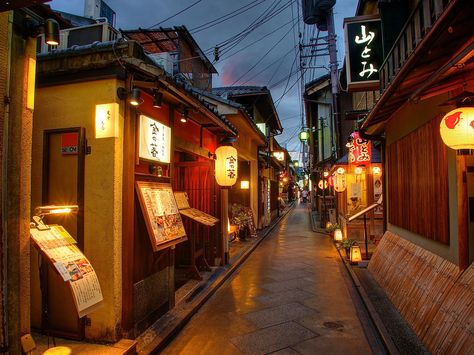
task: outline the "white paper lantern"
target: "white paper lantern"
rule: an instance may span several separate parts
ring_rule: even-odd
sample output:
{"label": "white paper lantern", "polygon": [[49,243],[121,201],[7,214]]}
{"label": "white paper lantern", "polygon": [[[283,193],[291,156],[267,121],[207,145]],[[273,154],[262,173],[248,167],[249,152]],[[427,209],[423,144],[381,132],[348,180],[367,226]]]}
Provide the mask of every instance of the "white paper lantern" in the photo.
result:
{"label": "white paper lantern", "polygon": [[450,148],[458,150],[463,149],[474,149],[474,107],[461,107],[447,113],[440,122],[440,134],[443,141]]}
{"label": "white paper lantern", "polygon": [[[341,192],[345,191],[347,186],[346,181],[346,175],[343,171],[343,173],[337,173],[334,177],[334,188],[336,192]],[[339,172],[339,168],[337,171]]]}
{"label": "white paper lantern", "polygon": [[230,146],[222,146],[217,148],[215,152],[216,156],[215,170],[216,178],[217,183],[221,186],[225,187],[229,187],[235,184],[237,180],[238,172],[238,158],[237,151],[234,147]]}
{"label": "white paper lantern", "polygon": [[343,235],[341,229],[336,229],[334,232],[334,240],[337,241],[342,241],[343,237]]}

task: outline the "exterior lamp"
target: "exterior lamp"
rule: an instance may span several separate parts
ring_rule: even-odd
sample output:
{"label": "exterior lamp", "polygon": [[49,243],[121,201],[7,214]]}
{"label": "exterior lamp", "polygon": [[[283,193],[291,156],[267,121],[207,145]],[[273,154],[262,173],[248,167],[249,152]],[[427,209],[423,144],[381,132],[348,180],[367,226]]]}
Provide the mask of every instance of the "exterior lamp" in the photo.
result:
{"label": "exterior lamp", "polygon": [[344,174],[345,173],[345,169],[342,167],[340,167],[335,171],[339,174]]}
{"label": "exterior lamp", "polygon": [[329,172],[328,171],[324,171],[323,174],[323,175],[325,178],[329,176]]}
{"label": "exterior lamp", "polygon": [[44,24],[45,40],[45,42],[49,45],[55,45],[55,46],[59,45],[60,41],[60,37],[59,24],[56,20],[52,19],[47,19]]}
{"label": "exterior lamp", "polygon": [[162,104],[163,93],[162,93],[158,90],[154,90],[153,93],[153,107],[157,108],[161,108]]}
{"label": "exterior lamp", "polygon": [[362,169],[361,167],[357,167],[354,169],[354,173],[357,175],[363,174],[362,173]]}
{"label": "exterior lamp", "polygon": [[299,161],[297,160],[296,159],[293,163],[293,165],[295,168],[299,167]]}
{"label": "exterior lamp", "polygon": [[458,150],[463,150],[465,149],[470,150],[474,149],[474,107],[461,107],[447,113],[440,122],[440,134],[443,141],[450,148]]}
{"label": "exterior lamp", "polygon": [[323,189],[323,185],[325,190],[328,186],[328,185],[327,181],[323,181],[322,178],[320,181],[319,179],[318,185],[319,189]]}
{"label": "exterior lamp", "polygon": [[47,230],[50,228],[44,224],[42,220],[44,216],[53,214],[57,215],[62,214],[68,214],[77,212],[79,209],[78,205],[48,205],[46,206],[40,206],[35,208],[33,217],[32,218],[34,222],[31,223],[31,226],[36,228],[40,230]]}
{"label": "exterior lamp", "polygon": [[354,245],[350,247],[350,262],[353,263],[359,262],[362,261],[360,246],[356,245]]}
{"label": "exterior lamp", "polygon": [[342,241],[343,237],[343,235],[341,229],[335,229],[334,234],[334,240],[337,241]]}
{"label": "exterior lamp", "polygon": [[306,142],[309,138],[309,132],[305,129],[303,129],[299,134],[299,138],[301,142]]}
{"label": "exterior lamp", "polygon": [[247,180],[241,180],[240,184],[240,188],[244,190],[250,189],[249,188],[249,181]]}
{"label": "exterior lamp", "polygon": [[136,88],[133,88],[130,94],[130,104],[133,106],[138,106],[142,103],[141,100],[141,94],[140,89]]}
{"label": "exterior lamp", "polygon": [[238,156],[237,151],[234,147],[230,146],[221,146],[216,149],[215,153],[216,157],[215,165],[216,175],[216,181],[220,186],[224,187],[228,187],[232,186],[236,183],[237,179],[238,169]]}
{"label": "exterior lamp", "polygon": [[288,182],[288,178],[286,177],[285,177],[282,179],[284,183]]}
{"label": "exterior lamp", "polygon": [[329,221],[327,221],[326,224],[326,228],[327,230],[331,229],[332,225],[333,224]]}
{"label": "exterior lamp", "polygon": [[181,117],[180,120],[182,123],[186,123],[188,118],[188,109],[186,108],[184,108],[181,113]]}
{"label": "exterior lamp", "polygon": [[381,174],[381,168],[376,166],[372,168],[372,171],[374,175],[378,175]]}

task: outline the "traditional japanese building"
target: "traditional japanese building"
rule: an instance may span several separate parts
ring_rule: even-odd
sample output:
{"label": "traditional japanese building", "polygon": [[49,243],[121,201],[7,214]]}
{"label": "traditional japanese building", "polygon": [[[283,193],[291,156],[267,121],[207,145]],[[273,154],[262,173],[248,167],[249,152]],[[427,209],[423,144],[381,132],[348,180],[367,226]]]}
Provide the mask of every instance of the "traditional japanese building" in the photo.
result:
{"label": "traditional japanese building", "polygon": [[275,136],[281,134],[283,128],[282,127],[269,89],[265,87],[247,86],[238,86],[234,87],[229,87],[213,88],[213,94],[217,95],[225,99],[231,100],[243,105],[252,117],[254,121],[267,138],[268,145],[259,149],[258,180],[259,202],[257,227],[262,228],[268,226],[272,220],[278,216],[279,173],[280,165],[272,153],[275,149],[276,140]]}
{"label": "traditional japanese building", "polygon": [[[473,189],[474,183],[472,150],[474,139],[472,121],[474,59],[472,19],[474,10],[471,1],[449,0],[395,2],[360,1],[357,15],[379,15],[383,32],[383,61],[377,69],[380,74],[380,97],[369,111],[359,130],[362,136],[382,141],[384,166],[383,178],[386,189],[387,230],[369,265],[369,269],[405,319],[429,350],[434,353],[471,353],[474,349],[469,325],[472,318],[474,242],[473,233]],[[364,17],[361,17],[358,29],[363,38]],[[371,31],[366,30],[365,35],[371,36]]]}

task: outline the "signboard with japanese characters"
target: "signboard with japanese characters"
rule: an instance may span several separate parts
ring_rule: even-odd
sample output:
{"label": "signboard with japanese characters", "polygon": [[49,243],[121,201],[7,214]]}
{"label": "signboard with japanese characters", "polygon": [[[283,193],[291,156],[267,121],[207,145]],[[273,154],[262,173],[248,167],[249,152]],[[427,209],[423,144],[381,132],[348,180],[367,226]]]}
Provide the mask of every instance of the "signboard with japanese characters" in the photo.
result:
{"label": "signboard with japanese characters", "polygon": [[153,251],[157,251],[187,240],[186,233],[184,227],[173,192],[170,184],[153,182],[137,181],[136,185],[138,197],[149,236],[152,245]]}
{"label": "signboard with japanese characters", "polygon": [[118,116],[119,108],[117,103],[112,103],[108,104],[104,104],[96,105],[95,124],[96,122],[95,136],[97,139],[102,138],[118,137],[119,129],[119,124]]}
{"label": "signboard with japanese characters", "polygon": [[170,163],[170,153],[171,131],[170,127],[166,126],[159,122],[149,117],[140,114],[140,121],[139,125],[140,129],[139,140],[139,158],[162,163]]}
{"label": "signboard with japanese characters", "polygon": [[381,65],[383,61],[382,35],[380,18],[372,16],[361,16],[344,19],[344,27],[346,54],[346,69],[348,89],[358,89],[362,90],[369,89],[376,89],[379,85],[379,74]]}
{"label": "signboard with japanese characters", "polygon": [[352,139],[352,143],[350,143],[348,156],[348,160],[349,164],[357,164],[355,165],[364,164],[369,164],[371,161],[371,148],[370,141],[359,137],[359,132],[353,132],[351,135]]}

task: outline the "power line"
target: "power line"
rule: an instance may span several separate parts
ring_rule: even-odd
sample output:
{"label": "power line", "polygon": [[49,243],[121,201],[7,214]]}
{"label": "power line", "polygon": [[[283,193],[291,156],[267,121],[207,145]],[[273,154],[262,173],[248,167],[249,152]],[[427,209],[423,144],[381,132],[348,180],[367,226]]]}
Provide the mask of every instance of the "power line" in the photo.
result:
{"label": "power line", "polygon": [[190,5],[176,13],[161,21],[156,24],[149,27],[147,28],[150,29],[156,27],[161,24],[172,18],[173,18],[189,9],[194,6],[201,2],[203,0],[198,0],[196,1]]}

